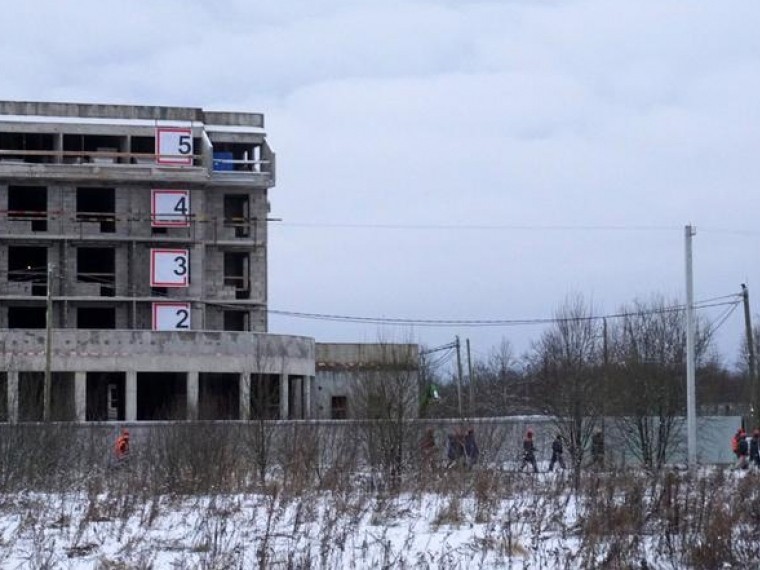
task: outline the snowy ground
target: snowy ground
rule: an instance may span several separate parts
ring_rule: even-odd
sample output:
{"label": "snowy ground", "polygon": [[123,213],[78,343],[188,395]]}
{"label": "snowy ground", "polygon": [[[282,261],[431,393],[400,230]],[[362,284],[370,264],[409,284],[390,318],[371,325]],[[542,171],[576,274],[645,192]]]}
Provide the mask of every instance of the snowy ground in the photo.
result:
{"label": "snowy ground", "polygon": [[[284,491],[274,486],[255,494],[176,496],[133,493],[25,493],[0,496],[0,568],[126,569],[131,568],[465,568],[563,569],[570,568],[733,568],[757,555],[757,524],[746,537],[747,545],[737,543],[734,534],[760,519],[757,474],[714,470],[692,480],[682,473],[672,473],[653,480],[638,474],[605,474],[585,476],[575,492],[569,475],[525,475],[497,472],[451,473],[397,493],[370,490],[365,486],[342,491]],[[742,510],[730,504],[736,495],[744,495]]]}

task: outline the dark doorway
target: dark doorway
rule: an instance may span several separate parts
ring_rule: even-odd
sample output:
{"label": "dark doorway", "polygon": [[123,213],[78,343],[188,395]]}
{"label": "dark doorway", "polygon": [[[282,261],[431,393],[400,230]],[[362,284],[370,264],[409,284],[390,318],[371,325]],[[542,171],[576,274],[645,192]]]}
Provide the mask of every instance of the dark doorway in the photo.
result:
{"label": "dark doorway", "polygon": [[186,373],[137,373],[137,420],[181,420],[187,418],[187,398]]}
{"label": "dark doorway", "polygon": [[89,372],[86,377],[87,389],[86,421],[123,421],[125,417],[125,380],[126,374],[122,372]]}
{"label": "dark doorway", "polygon": [[245,299],[250,298],[249,277],[249,256],[248,252],[224,252],[224,285],[230,287],[235,287],[235,299]]}
{"label": "dark doorway", "polygon": [[279,419],[280,415],[280,376],[275,374],[252,374],[250,378],[251,380],[250,394],[251,398],[251,419]]}
{"label": "dark doorway", "polygon": [[239,418],[239,391],[240,375],[231,373],[199,373],[199,388],[198,417],[202,420],[233,420]]}

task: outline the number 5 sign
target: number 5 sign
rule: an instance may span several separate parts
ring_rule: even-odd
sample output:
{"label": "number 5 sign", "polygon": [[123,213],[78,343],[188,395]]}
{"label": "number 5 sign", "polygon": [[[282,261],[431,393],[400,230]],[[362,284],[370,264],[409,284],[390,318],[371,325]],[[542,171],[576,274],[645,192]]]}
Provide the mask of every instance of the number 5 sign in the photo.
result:
{"label": "number 5 sign", "polygon": [[191,321],[190,303],[182,302],[175,303],[171,302],[156,302],[152,304],[152,311],[153,315],[152,322],[152,330],[156,331],[167,330],[189,330]]}
{"label": "number 5 sign", "polygon": [[164,127],[157,127],[155,132],[156,154],[158,164],[179,165],[193,165],[193,145],[192,130],[188,128]]}
{"label": "number 5 sign", "polygon": [[186,249],[151,249],[150,287],[187,287],[189,282],[189,251]]}
{"label": "number 5 sign", "polygon": [[151,190],[151,227],[189,227],[190,203],[190,194],[188,190],[157,190]]}

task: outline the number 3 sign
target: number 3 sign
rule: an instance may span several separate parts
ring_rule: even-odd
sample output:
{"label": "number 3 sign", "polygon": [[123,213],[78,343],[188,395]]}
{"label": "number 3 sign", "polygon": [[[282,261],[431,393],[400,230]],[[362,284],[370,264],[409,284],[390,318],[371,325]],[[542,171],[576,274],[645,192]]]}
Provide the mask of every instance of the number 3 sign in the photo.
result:
{"label": "number 3 sign", "polygon": [[182,302],[175,303],[169,302],[156,302],[152,304],[153,315],[152,324],[152,330],[158,331],[163,330],[190,330],[190,303]]}
{"label": "number 3 sign", "polygon": [[189,251],[186,249],[151,249],[150,287],[187,287],[189,282]]}
{"label": "number 3 sign", "polygon": [[193,145],[192,130],[188,128],[164,127],[158,127],[155,134],[156,144],[156,156],[158,164],[179,165],[187,165],[189,166],[193,164]]}

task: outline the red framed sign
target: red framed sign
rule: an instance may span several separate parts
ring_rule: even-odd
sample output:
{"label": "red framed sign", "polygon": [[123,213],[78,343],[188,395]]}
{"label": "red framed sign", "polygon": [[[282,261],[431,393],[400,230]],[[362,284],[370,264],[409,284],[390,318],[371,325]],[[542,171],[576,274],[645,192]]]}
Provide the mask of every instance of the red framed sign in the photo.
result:
{"label": "red framed sign", "polygon": [[159,249],[151,249],[150,264],[150,287],[187,287],[189,283],[189,250],[185,249]]}
{"label": "red framed sign", "polygon": [[190,192],[186,190],[151,189],[151,227],[188,227],[190,224]]}
{"label": "red framed sign", "polygon": [[158,164],[167,165],[191,166],[193,163],[193,140],[191,128],[169,127],[157,127],[155,133],[156,160]]}
{"label": "red framed sign", "polygon": [[191,330],[191,304],[188,302],[154,302],[152,305],[152,330],[156,331],[169,330]]}

